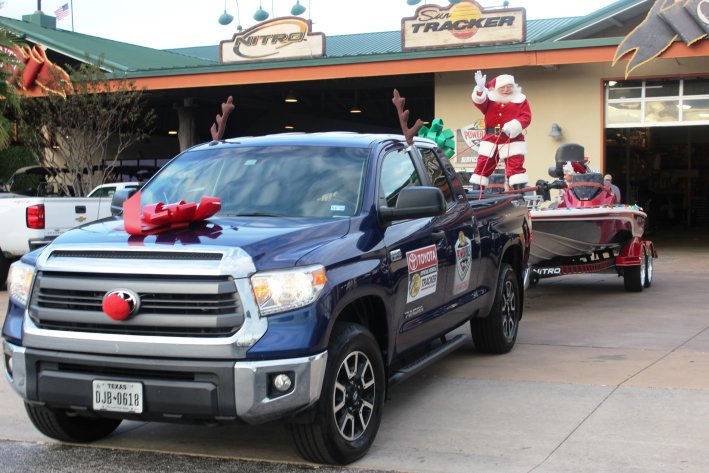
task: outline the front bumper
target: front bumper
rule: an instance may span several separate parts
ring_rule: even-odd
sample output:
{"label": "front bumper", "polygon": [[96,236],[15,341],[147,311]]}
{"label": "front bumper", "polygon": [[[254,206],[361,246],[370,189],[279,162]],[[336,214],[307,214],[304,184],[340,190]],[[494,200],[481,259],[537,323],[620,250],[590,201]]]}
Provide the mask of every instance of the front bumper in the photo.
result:
{"label": "front bumper", "polygon": [[[201,422],[213,422],[242,421],[255,424],[287,416],[311,405],[319,399],[327,361],[327,351],[311,356],[291,359],[250,361],[187,360],[91,355],[26,348],[3,341],[3,363],[8,381],[23,399],[50,407],[84,412],[102,416],[141,420]],[[108,412],[92,412],[92,383],[94,379],[139,382],[143,385],[144,411],[141,415]],[[271,387],[273,376],[286,372],[293,380],[292,387],[286,393],[278,393]]]}

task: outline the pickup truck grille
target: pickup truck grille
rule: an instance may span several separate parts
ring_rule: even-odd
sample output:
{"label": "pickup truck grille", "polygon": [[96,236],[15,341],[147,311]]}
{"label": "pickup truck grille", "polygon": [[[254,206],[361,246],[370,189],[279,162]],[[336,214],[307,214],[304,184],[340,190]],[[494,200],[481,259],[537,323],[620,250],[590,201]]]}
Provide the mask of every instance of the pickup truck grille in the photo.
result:
{"label": "pickup truck grille", "polygon": [[[204,277],[154,276],[145,277],[114,275],[45,272],[38,273],[30,304],[29,315],[37,326],[44,329],[140,335],[181,336],[229,336],[240,328],[244,320],[243,309],[233,279],[228,276]],[[128,289],[136,293],[140,300],[139,310],[127,319],[117,321],[108,317],[102,310],[103,299],[106,293],[116,289]]]}

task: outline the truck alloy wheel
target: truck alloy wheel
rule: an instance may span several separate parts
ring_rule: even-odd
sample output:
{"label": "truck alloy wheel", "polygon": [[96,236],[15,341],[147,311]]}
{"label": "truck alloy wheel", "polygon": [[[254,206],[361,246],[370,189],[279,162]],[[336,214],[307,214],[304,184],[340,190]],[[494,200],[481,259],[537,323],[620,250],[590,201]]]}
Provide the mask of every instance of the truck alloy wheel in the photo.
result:
{"label": "truck alloy wheel", "polygon": [[289,426],[296,446],[301,455],[309,461],[331,464],[348,464],[364,456],[372,444],[377,433],[381,419],[384,396],[384,367],[380,349],[372,334],[363,326],[351,323],[339,323],[334,327],[328,351],[328,364],[323,385],[321,397],[318,403],[313,421],[308,423],[294,423]]}
{"label": "truck alloy wheel", "polygon": [[332,406],[336,424],[341,436],[348,441],[355,440],[363,435],[372,418],[376,393],[376,383],[372,365],[364,353],[358,351],[349,354],[339,367],[333,393]]}
{"label": "truck alloy wheel", "polygon": [[477,351],[486,353],[501,354],[509,352],[515,344],[521,315],[520,285],[513,269],[509,264],[502,264],[494,301],[490,312],[487,317],[470,319],[472,337]]}

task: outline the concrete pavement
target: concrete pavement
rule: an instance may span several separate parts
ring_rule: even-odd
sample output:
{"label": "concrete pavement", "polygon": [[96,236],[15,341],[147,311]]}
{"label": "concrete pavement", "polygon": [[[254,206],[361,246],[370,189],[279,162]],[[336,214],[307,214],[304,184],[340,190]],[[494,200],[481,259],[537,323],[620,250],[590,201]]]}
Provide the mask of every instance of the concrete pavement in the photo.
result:
{"label": "concrete pavement", "polygon": [[[709,256],[706,232],[678,237],[659,238],[653,286],[640,293],[625,293],[622,280],[613,275],[584,275],[545,280],[528,292],[517,345],[508,355],[490,356],[474,353],[472,342],[418,375],[391,390],[380,432],[370,453],[352,467],[403,472],[709,472]],[[283,425],[205,427],[128,422],[96,447],[182,453],[220,457],[301,463]],[[54,444],[33,429],[18,398],[5,381],[0,382],[0,439]],[[0,302],[4,306],[7,295],[2,292]]]}

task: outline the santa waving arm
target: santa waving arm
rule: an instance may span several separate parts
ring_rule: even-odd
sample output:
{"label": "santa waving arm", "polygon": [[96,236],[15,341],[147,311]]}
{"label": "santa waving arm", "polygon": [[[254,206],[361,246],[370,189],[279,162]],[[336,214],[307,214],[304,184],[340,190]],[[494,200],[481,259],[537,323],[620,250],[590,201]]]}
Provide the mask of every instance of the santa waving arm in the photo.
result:
{"label": "santa waving arm", "polygon": [[486,75],[482,74],[483,73],[479,70],[474,74],[476,85],[472,92],[471,97],[475,105],[476,105],[484,114],[487,108],[486,106],[487,98]]}

